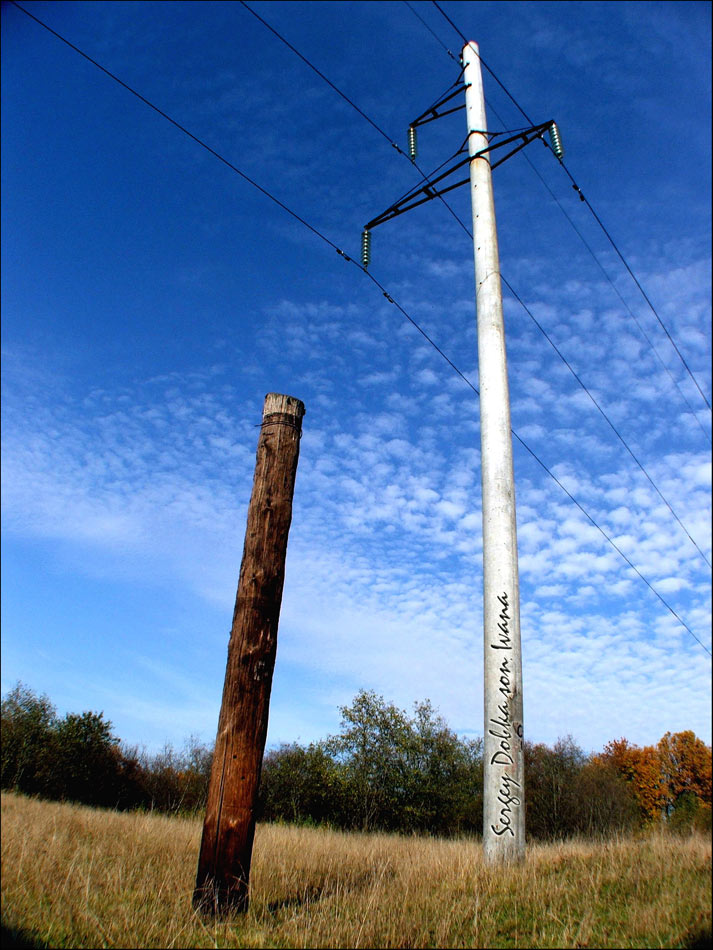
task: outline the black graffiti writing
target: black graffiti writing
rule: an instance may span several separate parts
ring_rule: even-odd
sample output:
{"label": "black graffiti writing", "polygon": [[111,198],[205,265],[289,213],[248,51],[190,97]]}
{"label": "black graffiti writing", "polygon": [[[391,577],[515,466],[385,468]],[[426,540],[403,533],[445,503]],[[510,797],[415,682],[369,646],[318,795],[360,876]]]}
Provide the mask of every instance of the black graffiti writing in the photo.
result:
{"label": "black graffiti writing", "polygon": [[[522,724],[513,722],[512,709],[515,693],[513,682],[514,669],[512,660],[506,652],[499,660],[497,687],[500,700],[488,723],[488,735],[496,739],[495,750],[490,756],[490,765],[500,766],[503,770],[500,776],[497,798],[498,820],[489,827],[496,836],[509,835],[515,837],[516,832],[513,824],[517,810],[522,805],[522,796],[519,782],[508,773],[507,768],[517,771],[515,760],[515,748],[522,749]],[[507,651],[513,650],[510,627],[510,603],[507,591],[497,597],[499,605],[496,636],[490,644],[492,649]]]}
{"label": "black graffiti writing", "polygon": [[490,764],[511,765],[515,762],[511,753],[512,727],[508,705],[505,703],[499,704],[497,708],[499,715],[490,719],[490,727],[488,731],[490,735],[500,740],[498,750],[491,756]]}
{"label": "black graffiti writing", "polygon": [[521,785],[513,778],[506,773],[503,773],[497,799],[501,806],[498,825],[491,825],[491,829],[496,836],[501,836],[506,833],[514,837],[515,833],[512,824],[512,806],[518,807],[522,802],[518,794],[513,794],[512,786],[519,790]]}
{"label": "black graffiti writing", "polygon": [[510,616],[508,612],[509,606],[509,600],[507,592],[503,592],[497,599],[501,606],[501,610],[498,619],[497,627],[500,632],[498,636],[500,643],[491,643],[492,649],[498,649],[511,650],[512,648],[509,627]]}
{"label": "black graffiti writing", "polygon": [[499,692],[505,697],[506,703],[510,698],[512,694],[510,684],[510,669],[507,656],[504,656],[500,667]]}

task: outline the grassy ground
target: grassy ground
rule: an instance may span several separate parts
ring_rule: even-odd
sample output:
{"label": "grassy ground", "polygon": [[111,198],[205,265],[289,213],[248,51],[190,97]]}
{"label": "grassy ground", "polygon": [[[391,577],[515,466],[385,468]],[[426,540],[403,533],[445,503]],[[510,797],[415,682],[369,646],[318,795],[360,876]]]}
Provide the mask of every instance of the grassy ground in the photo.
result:
{"label": "grassy ground", "polygon": [[343,833],[282,826],[258,826],[252,867],[250,911],[244,917],[218,924],[200,919],[192,910],[191,903],[201,826],[198,821],[143,814],[120,814],[2,794],[2,890],[3,946],[94,947],[616,947],[710,947],[711,921],[711,842],[700,835],[682,838],[660,834],[634,839],[530,846],[525,864],[503,869],[484,867],[478,842]]}

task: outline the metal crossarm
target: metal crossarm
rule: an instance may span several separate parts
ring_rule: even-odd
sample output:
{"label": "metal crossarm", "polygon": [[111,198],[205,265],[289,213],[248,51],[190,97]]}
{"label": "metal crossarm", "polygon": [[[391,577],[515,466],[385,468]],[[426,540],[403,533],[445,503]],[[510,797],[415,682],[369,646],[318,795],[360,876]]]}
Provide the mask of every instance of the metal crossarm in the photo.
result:
{"label": "metal crossarm", "polygon": [[[429,180],[426,184],[412,190],[395,203],[365,225],[365,230],[370,230],[377,225],[396,217],[418,206],[467,182],[467,178],[455,184],[441,190],[437,190],[433,187],[470,162],[470,158],[466,157],[436,178]],[[418,195],[425,195],[419,199]]]}
{"label": "metal crossarm", "polygon": [[436,112],[438,108],[458,95],[462,93],[465,85],[461,84],[454,91],[446,95],[439,100],[432,106],[410,123],[410,127],[413,128],[465,108],[464,102],[459,105],[441,113]]}
{"label": "metal crossarm", "polygon": [[501,141],[492,145],[478,153],[473,157],[478,157],[486,151],[491,151],[495,148],[508,144],[519,139],[523,139],[517,146],[497,161],[491,164],[491,170],[502,164],[508,159],[525,147],[536,138],[542,138],[543,133],[553,125],[552,121],[549,121],[517,135]]}
{"label": "metal crossarm", "polygon": [[[446,171],[422,185],[413,189],[379,215],[367,223],[363,228],[367,231],[433,199],[441,196],[469,182],[469,176],[442,188],[435,187],[475,159],[515,142],[519,143],[505,155],[490,165],[492,169],[496,168],[550,128],[552,124],[552,120],[495,142],[489,142],[488,146],[454,164]],[[456,155],[462,154],[463,148]]]}

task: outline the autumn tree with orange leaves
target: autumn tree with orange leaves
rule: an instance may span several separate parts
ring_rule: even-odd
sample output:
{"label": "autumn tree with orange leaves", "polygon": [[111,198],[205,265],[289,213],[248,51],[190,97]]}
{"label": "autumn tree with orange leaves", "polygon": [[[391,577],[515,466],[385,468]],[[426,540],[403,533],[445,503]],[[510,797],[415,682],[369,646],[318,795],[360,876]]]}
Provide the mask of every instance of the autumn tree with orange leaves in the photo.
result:
{"label": "autumn tree with orange leaves", "polygon": [[656,746],[639,747],[622,738],[608,743],[599,759],[611,765],[627,780],[643,821],[649,823],[671,817],[684,802],[687,810],[694,812],[701,808],[710,812],[711,804],[711,748],[707,746],[690,731],[672,734],[667,732]]}
{"label": "autumn tree with orange leaves", "polygon": [[712,768],[712,759],[711,748],[707,746],[690,730],[674,734],[666,733],[658,744],[658,749],[667,813],[673,812],[684,796],[695,796],[701,806],[711,810]]}
{"label": "autumn tree with orange leaves", "polygon": [[601,758],[611,763],[615,768],[628,782],[642,819],[647,823],[658,820],[663,816],[666,804],[666,798],[663,785],[661,763],[658,749],[653,746],[639,747],[622,738],[611,742],[605,746]]}

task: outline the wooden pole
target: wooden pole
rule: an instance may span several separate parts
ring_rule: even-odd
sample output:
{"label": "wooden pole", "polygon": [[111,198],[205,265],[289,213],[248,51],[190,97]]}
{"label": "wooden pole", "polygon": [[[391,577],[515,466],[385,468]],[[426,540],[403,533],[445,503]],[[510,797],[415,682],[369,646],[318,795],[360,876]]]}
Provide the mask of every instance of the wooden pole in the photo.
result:
{"label": "wooden pole", "polygon": [[255,811],[268,722],[269,702],[276,652],[278,624],[283,589],[286,553],[304,407],[302,402],[290,396],[269,393],[265,399],[244,547],[228,653],[226,673],[193,901],[202,912],[219,916],[231,911],[247,911],[250,866],[255,826]]}

